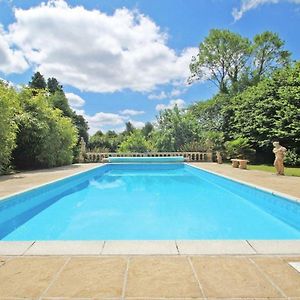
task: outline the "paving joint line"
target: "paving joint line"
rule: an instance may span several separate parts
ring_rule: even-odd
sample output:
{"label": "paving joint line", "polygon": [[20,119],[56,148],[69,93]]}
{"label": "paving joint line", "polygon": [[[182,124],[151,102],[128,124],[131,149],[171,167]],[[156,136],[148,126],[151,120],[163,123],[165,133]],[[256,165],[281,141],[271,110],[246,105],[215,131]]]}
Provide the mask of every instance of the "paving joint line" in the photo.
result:
{"label": "paving joint line", "polygon": [[68,257],[64,263],[53,277],[51,281],[47,287],[42,293],[38,299],[41,300],[52,286],[54,283],[58,278],[67,264],[68,264],[71,259],[71,257]]}
{"label": "paving joint line", "polygon": [[126,289],[127,287],[128,275],[130,260],[132,258],[128,257],[127,258],[127,262],[125,271],[124,275],[124,279],[123,283],[122,292],[121,299],[124,300],[125,298]]}
{"label": "paving joint line", "polygon": [[245,240],[250,247],[254,250],[255,254],[259,254],[259,253],[254,247],[248,240]]}
{"label": "paving joint line", "polygon": [[202,286],[199,279],[195,269],[194,267],[190,256],[188,256],[187,259],[189,263],[192,270],[194,276],[198,284],[198,286],[202,295],[201,296],[200,298],[207,299],[206,295],[205,294]]}
{"label": "paving joint line", "polygon": [[176,240],[173,242],[175,242],[175,246],[177,250],[178,254],[178,255],[182,255],[181,254],[179,250],[179,247]]}
{"label": "paving joint line", "polygon": [[106,244],[106,241],[104,241],[99,255],[101,255],[99,256],[103,255],[104,248]]}
{"label": "paving joint line", "polygon": [[23,252],[21,255],[22,256],[24,256],[27,252],[36,242],[37,241],[33,241]]}
{"label": "paving joint line", "polygon": [[280,292],[282,296],[288,299],[288,297],[281,288],[278,287],[273,281],[259,265],[257,264],[256,263],[250,256],[248,259],[268,281],[276,290]]}

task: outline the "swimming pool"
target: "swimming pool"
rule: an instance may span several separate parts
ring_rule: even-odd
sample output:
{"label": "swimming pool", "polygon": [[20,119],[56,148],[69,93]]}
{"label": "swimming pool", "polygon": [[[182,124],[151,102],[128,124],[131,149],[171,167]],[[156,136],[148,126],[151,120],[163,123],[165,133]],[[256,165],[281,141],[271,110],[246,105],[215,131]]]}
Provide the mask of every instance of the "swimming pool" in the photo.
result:
{"label": "swimming pool", "polygon": [[182,163],[176,164],[108,164],[91,170],[5,199],[0,201],[0,239],[8,241],[37,240],[156,240],[197,239],[300,239],[300,204],[295,202]]}

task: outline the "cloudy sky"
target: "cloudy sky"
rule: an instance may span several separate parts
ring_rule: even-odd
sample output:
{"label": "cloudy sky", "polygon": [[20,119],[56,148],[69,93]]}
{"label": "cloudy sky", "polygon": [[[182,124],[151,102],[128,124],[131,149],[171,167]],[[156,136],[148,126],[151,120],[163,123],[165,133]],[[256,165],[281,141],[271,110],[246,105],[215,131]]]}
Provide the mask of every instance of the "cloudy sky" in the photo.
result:
{"label": "cloudy sky", "polygon": [[105,130],[109,129],[122,130],[126,121],[130,121],[137,127],[143,126],[144,122],[154,120],[159,110],[172,107],[176,104],[180,107],[184,107],[196,101],[205,100],[216,92],[215,87],[205,81],[189,86],[185,85],[189,72],[188,66],[192,56],[197,53],[197,47],[212,28],[226,28],[251,38],[257,33],[267,30],[276,31],[286,42],[286,48],[293,52],[293,59],[300,59],[299,49],[300,43],[300,0],[98,0],[66,1],[0,0],[0,77],[17,85],[29,82],[33,72],[38,70],[46,77],[56,77],[63,85],[70,103],[74,109],[85,116],[89,122],[91,134],[99,129]]}

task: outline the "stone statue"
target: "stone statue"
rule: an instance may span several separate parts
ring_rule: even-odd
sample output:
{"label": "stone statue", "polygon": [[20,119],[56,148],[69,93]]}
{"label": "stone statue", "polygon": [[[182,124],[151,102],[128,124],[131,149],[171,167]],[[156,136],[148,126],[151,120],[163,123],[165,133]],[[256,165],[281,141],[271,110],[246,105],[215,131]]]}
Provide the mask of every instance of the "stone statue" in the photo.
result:
{"label": "stone statue", "polygon": [[217,162],[218,164],[222,164],[222,156],[220,152],[221,151],[216,151]]}
{"label": "stone statue", "polygon": [[287,149],[279,144],[279,142],[274,142],[273,145],[274,147],[273,152],[275,155],[274,165],[276,169],[277,173],[277,175],[284,175],[284,160],[285,154],[287,150]]}
{"label": "stone statue", "polygon": [[84,158],[86,151],[86,144],[83,138],[84,137],[81,137],[80,144],[80,149],[79,158],[79,162],[84,162]]}

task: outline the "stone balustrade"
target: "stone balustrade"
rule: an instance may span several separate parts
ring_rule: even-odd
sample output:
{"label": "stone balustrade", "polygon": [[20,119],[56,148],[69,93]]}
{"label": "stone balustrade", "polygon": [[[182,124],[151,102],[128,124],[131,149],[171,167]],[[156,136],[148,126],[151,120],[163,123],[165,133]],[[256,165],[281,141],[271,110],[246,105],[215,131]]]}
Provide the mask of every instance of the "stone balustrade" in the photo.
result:
{"label": "stone balustrade", "polygon": [[178,156],[182,156],[184,157],[186,161],[197,162],[211,162],[212,160],[212,152],[159,152],[137,153],[103,153],[91,152],[87,152],[85,155],[85,162],[103,162],[103,159],[106,159],[110,157],[163,157]]}

